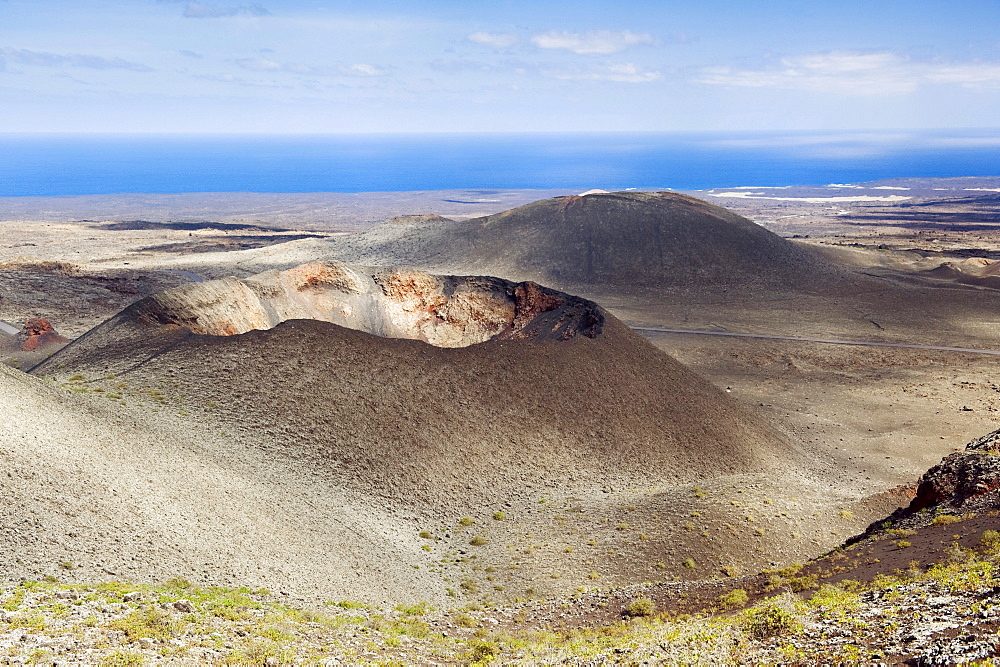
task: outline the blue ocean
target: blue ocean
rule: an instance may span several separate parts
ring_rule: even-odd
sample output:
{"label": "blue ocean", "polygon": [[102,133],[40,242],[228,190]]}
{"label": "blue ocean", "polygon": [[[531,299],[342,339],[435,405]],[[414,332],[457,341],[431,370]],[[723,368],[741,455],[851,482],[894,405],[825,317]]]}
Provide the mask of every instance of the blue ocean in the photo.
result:
{"label": "blue ocean", "polygon": [[822,185],[905,177],[1000,176],[1000,130],[930,132],[749,133],[452,134],[436,135],[0,135],[0,196],[48,196],[129,193],[242,192],[340,192],[538,188],[665,188],[688,190],[738,186]]}

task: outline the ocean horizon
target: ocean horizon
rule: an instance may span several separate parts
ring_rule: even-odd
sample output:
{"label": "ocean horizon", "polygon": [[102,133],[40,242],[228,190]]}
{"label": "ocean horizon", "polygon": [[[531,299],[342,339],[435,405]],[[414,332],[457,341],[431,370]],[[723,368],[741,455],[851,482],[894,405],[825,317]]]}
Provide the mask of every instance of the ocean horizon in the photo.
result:
{"label": "ocean horizon", "polygon": [[579,188],[700,190],[720,187],[814,185],[863,182],[895,178],[983,176],[1000,176],[1000,129],[815,132],[455,134],[305,135],[212,135],[0,134],[0,197],[144,193],[253,192],[278,193]]}

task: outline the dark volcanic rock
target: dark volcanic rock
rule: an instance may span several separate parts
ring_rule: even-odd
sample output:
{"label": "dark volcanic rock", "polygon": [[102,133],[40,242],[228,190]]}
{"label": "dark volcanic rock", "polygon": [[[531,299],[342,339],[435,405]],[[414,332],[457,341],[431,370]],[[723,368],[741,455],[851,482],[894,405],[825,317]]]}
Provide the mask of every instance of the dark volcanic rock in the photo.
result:
{"label": "dark volcanic rock", "polygon": [[919,480],[914,497],[908,506],[897,510],[885,520],[880,520],[871,524],[864,533],[847,540],[848,545],[881,532],[886,525],[916,527],[926,525],[938,514],[968,515],[1000,508],[1000,428],[968,444],[965,451],[955,452],[927,471]]}
{"label": "dark volcanic rock", "polygon": [[988,452],[974,451],[952,453],[939,464],[930,469],[921,479],[916,494],[908,509],[912,512],[946,503],[958,509],[971,499],[983,496],[1000,488],[1000,457]]}

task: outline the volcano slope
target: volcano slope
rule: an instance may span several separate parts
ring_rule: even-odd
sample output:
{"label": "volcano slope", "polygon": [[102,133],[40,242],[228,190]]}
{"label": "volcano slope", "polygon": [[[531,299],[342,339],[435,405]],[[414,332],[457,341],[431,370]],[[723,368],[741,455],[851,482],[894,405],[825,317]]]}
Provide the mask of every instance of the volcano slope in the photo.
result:
{"label": "volcano slope", "polygon": [[812,282],[838,274],[834,266],[729,210],[689,196],[667,192],[615,192],[546,199],[497,214],[464,221],[455,221],[435,216],[398,217],[361,234],[339,238],[332,242],[336,253],[359,263],[408,265],[455,272],[476,272],[561,286],[680,287],[757,284],[800,285],[805,278]]}
{"label": "volcano slope", "polygon": [[[655,348],[592,302],[535,285],[490,278],[439,277],[411,270],[371,270],[330,263],[317,263],[243,280],[230,279],[183,286],[138,302],[33,369],[33,375],[50,377],[84,395],[109,397],[129,415],[171,423],[156,448],[166,469],[198,469],[194,455],[226,470],[249,458],[260,462],[259,474],[246,464],[227,481],[198,486],[198,511],[180,515],[188,543],[231,514],[259,513],[261,526],[249,531],[248,554],[237,544],[223,552],[261,568],[240,580],[254,586],[273,562],[300,573],[281,584],[302,590],[304,582],[325,594],[383,600],[441,599],[451,595],[488,599],[566,592],[599,579],[602,585],[676,576],[698,576],[721,565],[752,566],[812,551],[830,526],[767,533],[770,523],[791,521],[785,513],[746,526],[735,493],[799,480],[801,504],[835,493],[821,483],[807,484],[810,463],[783,434]],[[137,465],[134,488],[159,485],[163,476]],[[249,506],[227,489],[235,482],[262,492]],[[120,445],[106,452],[125,471],[131,466]],[[274,529],[274,542],[262,549],[252,536]],[[199,572],[181,566],[175,575],[199,577]],[[234,520],[226,535],[238,536],[241,524]],[[175,431],[189,434],[173,443]]]}

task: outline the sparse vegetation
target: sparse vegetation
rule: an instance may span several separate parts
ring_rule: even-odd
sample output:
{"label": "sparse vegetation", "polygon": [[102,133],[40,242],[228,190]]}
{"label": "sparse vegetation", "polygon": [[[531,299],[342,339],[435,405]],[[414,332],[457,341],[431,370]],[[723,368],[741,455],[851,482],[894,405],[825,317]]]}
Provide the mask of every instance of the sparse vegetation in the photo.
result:
{"label": "sparse vegetation", "polygon": [[646,617],[653,616],[656,610],[656,606],[652,599],[646,597],[643,597],[632,600],[625,608],[623,614],[629,617]]}
{"label": "sparse vegetation", "polygon": [[943,525],[947,525],[959,522],[962,520],[960,517],[954,515],[948,514],[939,514],[933,519],[931,523],[936,526]]}
{"label": "sparse vegetation", "polygon": [[[218,637],[199,647],[215,652],[214,663],[246,663],[315,661],[331,655],[343,662],[356,662],[360,651],[384,661],[398,660],[406,664],[428,661],[428,655],[441,662],[464,661],[472,655],[523,663],[546,663],[585,660],[609,663],[655,661],[680,663],[694,659],[709,664],[784,662],[791,659],[808,664],[828,662],[878,662],[862,643],[850,643],[851,638],[870,636],[880,642],[891,633],[900,639],[907,634],[902,622],[920,623],[920,618],[900,617],[894,610],[902,603],[919,605],[918,591],[933,590],[935,595],[992,590],[998,583],[996,563],[969,550],[958,561],[935,564],[925,572],[916,568],[866,584],[846,580],[838,585],[824,585],[805,600],[788,593],[749,605],[749,591],[740,587],[719,595],[714,609],[735,614],[727,616],[700,615],[677,617],[659,614],[651,596],[639,594],[621,608],[624,622],[597,627],[533,630],[500,629],[484,620],[491,612],[480,603],[437,615],[427,603],[396,606],[392,612],[381,612],[359,602],[345,601],[328,605],[329,614],[289,607],[261,591],[196,587],[181,579],[153,588],[113,582],[91,586],[73,586],[42,582],[25,582],[0,594],[5,609],[15,609],[6,624],[34,634],[55,632],[55,624],[75,624],[76,632],[113,630],[123,633],[123,645],[104,645],[90,660],[102,664],[136,664],[139,659],[151,660],[149,646],[174,646],[158,641],[163,638],[197,647],[196,637]],[[52,600],[56,591],[67,591],[85,605],[122,605],[120,613],[59,616],[66,605]],[[866,603],[866,591],[876,592],[887,608],[858,617],[858,609]],[[785,582],[806,576],[797,563],[772,574]],[[431,630],[440,620],[461,630],[446,637]],[[169,606],[182,597],[191,601],[193,612],[181,612]],[[247,615],[217,613],[234,604],[255,612]],[[27,647],[21,659],[41,658],[44,647]],[[826,632],[848,640],[833,644],[816,630],[818,620]],[[1000,539],[1000,532],[984,535],[983,551]],[[460,584],[465,593],[476,589],[470,578]],[[127,593],[140,592],[128,603],[121,602]],[[153,601],[165,601],[170,609],[163,609]],[[608,602],[599,600],[594,606],[601,609]],[[980,600],[976,592],[969,599]]]}
{"label": "sparse vegetation", "polygon": [[798,632],[802,629],[801,624],[792,612],[794,602],[787,598],[779,598],[775,600],[769,600],[762,604],[743,612],[739,621],[739,627],[745,631],[750,637],[757,639],[764,639],[776,636]]}
{"label": "sparse vegetation", "polygon": [[987,529],[983,533],[980,539],[980,544],[990,551],[993,552],[1000,550],[1000,531]]}
{"label": "sparse vegetation", "polygon": [[727,593],[720,595],[719,600],[723,609],[732,609],[741,608],[747,605],[749,598],[747,591],[741,588],[735,589]]}

